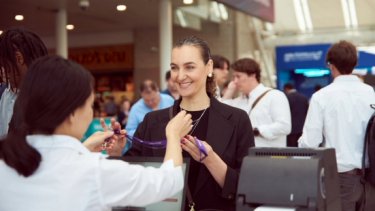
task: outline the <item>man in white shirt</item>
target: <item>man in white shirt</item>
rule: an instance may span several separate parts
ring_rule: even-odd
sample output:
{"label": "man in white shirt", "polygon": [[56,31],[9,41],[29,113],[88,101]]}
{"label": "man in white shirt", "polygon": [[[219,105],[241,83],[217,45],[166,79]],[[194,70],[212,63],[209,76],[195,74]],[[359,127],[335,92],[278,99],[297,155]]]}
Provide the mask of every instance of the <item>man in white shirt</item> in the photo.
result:
{"label": "man in white shirt", "polygon": [[[286,147],[286,136],[291,132],[291,116],[288,101],[284,93],[278,90],[266,87],[260,82],[261,72],[260,68],[257,62],[249,58],[243,58],[233,63],[231,67],[234,71],[233,76],[234,76],[233,80],[229,85],[227,90],[223,97],[223,102],[247,111],[253,126],[253,130],[255,137],[255,146],[260,147]],[[240,92],[240,96],[234,99],[231,99],[236,89]]]}
{"label": "man in white shirt", "polygon": [[370,107],[370,104],[375,103],[375,93],[371,86],[365,84],[356,76],[351,74],[357,63],[357,52],[354,45],[345,41],[340,41],[332,46],[327,53],[326,61],[329,68],[334,79],[333,83],[321,89],[312,96],[304,127],[302,136],[299,140],[299,147],[318,147],[321,143],[324,147],[331,148],[335,148],[339,177],[342,207],[342,211],[351,211],[358,210],[361,201],[363,190],[363,186],[361,182],[361,164],[365,131],[367,123],[373,111]]}

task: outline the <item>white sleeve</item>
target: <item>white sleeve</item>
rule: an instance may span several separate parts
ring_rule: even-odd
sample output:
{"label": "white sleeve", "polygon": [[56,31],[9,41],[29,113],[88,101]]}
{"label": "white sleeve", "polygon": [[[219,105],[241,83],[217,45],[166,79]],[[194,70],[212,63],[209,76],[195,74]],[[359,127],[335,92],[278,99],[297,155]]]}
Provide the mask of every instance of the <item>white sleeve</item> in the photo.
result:
{"label": "white sleeve", "polygon": [[270,106],[270,115],[272,119],[272,123],[260,125],[257,127],[261,135],[265,138],[270,140],[275,139],[281,136],[285,136],[289,134],[291,131],[291,117],[289,103],[284,93],[280,92],[272,91],[268,94],[272,94],[272,98]]}
{"label": "white sleeve", "polygon": [[117,206],[144,206],[156,202],[161,201],[166,198],[170,197],[182,190],[184,182],[183,177],[182,168],[181,166],[175,167],[172,160],[163,163],[160,168],[148,167],[146,168],[139,165],[134,165],[118,160],[113,160],[101,159],[100,163],[99,184],[99,192],[101,196],[103,204],[110,207]]}
{"label": "white sleeve", "polygon": [[323,141],[323,111],[316,98],[317,97],[313,95],[311,99],[308,111],[304,125],[303,129],[303,133],[299,140],[298,141],[298,146],[301,147],[318,147]]}

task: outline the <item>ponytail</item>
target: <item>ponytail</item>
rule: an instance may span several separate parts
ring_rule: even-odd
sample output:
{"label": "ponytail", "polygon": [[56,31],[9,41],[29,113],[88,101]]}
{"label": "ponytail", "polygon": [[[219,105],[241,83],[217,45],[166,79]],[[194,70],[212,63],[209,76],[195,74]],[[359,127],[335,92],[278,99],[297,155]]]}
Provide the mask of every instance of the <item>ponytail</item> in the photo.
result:
{"label": "ponytail", "polygon": [[21,175],[27,177],[33,174],[39,166],[41,159],[41,155],[37,150],[27,143],[26,139],[27,131],[26,127],[20,127],[17,131],[13,131],[8,134],[6,138],[0,141],[0,159],[4,160],[5,163],[10,167],[14,169]]}

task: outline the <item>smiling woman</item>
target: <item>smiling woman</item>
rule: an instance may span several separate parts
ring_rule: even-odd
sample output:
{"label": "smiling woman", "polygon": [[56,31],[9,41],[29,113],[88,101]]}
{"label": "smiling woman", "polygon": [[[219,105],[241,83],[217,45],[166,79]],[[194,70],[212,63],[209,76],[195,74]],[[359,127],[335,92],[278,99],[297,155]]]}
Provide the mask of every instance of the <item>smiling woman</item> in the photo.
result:
{"label": "smiling woman", "polygon": [[[181,98],[175,102],[172,107],[147,114],[135,133],[135,136],[143,140],[151,140],[156,141],[165,139],[165,128],[168,120],[181,110],[185,110],[192,115],[194,127],[180,142],[185,156],[191,158],[188,179],[188,189],[191,194],[187,194],[186,210],[193,207],[197,210],[209,209],[218,210],[236,210],[234,201],[238,179],[238,172],[241,166],[242,158],[247,154],[248,148],[254,146],[254,139],[251,129],[251,124],[247,115],[244,111],[220,103],[214,96],[214,89],[215,85],[213,73],[213,64],[210,54],[210,49],[205,41],[193,36],[179,41],[172,50],[171,69],[171,78],[177,84],[177,88]],[[151,149],[137,143],[133,143],[133,147],[128,153],[129,155],[160,156],[165,152],[161,149]]]}

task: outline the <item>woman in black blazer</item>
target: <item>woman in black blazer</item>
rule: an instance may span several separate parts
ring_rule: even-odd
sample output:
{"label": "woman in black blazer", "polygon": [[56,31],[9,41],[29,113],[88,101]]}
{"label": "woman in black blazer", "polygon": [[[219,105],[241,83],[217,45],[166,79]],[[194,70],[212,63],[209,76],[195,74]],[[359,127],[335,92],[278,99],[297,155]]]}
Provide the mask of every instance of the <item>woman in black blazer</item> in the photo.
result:
{"label": "woman in black blazer", "polygon": [[[184,155],[191,158],[188,179],[188,188],[192,197],[186,200],[190,206],[194,204],[195,210],[235,210],[235,199],[240,168],[243,157],[247,155],[249,147],[254,147],[254,139],[249,118],[245,111],[220,103],[214,96],[215,85],[213,75],[213,65],[207,43],[196,37],[189,37],[176,44],[172,51],[171,78],[176,82],[181,99],[175,101],[172,107],[148,113],[135,132],[134,136],[147,141],[158,141],[166,139],[165,134],[165,128],[168,121],[181,110],[185,110],[192,115],[193,122],[192,129],[187,137],[180,141],[184,151]],[[133,142],[133,146],[127,155],[157,156],[164,155],[165,150],[148,147],[137,142]],[[207,156],[200,152],[198,144],[194,137],[200,140],[207,152]]]}

